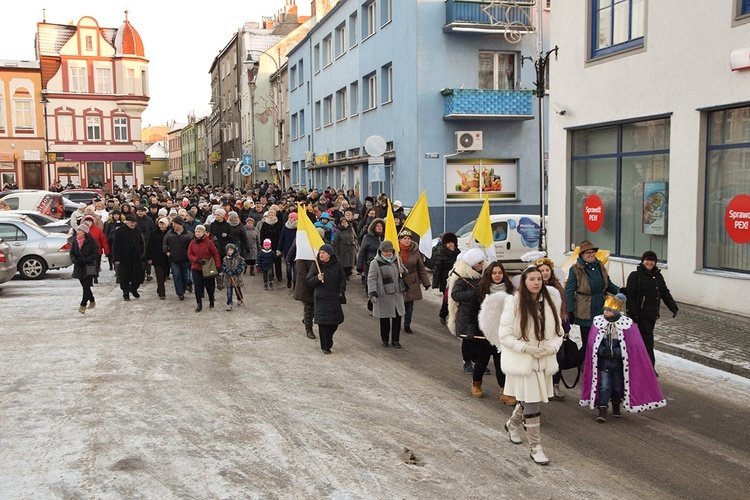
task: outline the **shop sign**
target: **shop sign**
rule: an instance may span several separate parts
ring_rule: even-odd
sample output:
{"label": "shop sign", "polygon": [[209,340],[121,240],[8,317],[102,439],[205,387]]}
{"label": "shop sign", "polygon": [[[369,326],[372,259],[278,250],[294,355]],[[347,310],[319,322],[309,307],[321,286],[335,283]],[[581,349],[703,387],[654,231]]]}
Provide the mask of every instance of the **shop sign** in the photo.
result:
{"label": "shop sign", "polygon": [[725,224],[726,232],[733,241],[739,244],[745,244],[750,242],[750,195],[742,194],[733,198],[729,203],[725,212]]}
{"label": "shop sign", "polygon": [[602,200],[599,196],[593,194],[587,197],[583,205],[583,212],[584,224],[589,232],[597,232],[602,226],[604,219],[604,212]]}

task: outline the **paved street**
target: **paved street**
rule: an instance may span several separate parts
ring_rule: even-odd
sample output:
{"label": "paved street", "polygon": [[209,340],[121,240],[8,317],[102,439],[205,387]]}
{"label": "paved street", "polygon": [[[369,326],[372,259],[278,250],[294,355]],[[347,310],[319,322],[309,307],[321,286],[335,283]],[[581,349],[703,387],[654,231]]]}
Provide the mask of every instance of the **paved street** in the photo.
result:
{"label": "paved street", "polygon": [[[494,374],[484,378],[485,399],[470,397],[470,376],[461,370],[460,345],[437,320],[437,292],[415,305],[414,335],[402,334],[403,349],[381,348],[375,320],[367,315],[359,280],[351,280],[345,322],[334,337],[333,356],[322,355],[317,341],[305,338],[300,306],[285,287],[264,293],[260,278],[247,278],[247,307],[224,312],[222,291],[215,309],[195,314],[192,294],[182,303],[171,292],[165,302],[157,300],[154,282],[144,284],[141,299],[124,303],[109,271],[94,289],[98,307],[82,316],[77,311],[81,288],[64,269],[37,283],[15,280],[0,287],[3,316],[0,338],[0,489],[2,498],[629,498],[746,498],[746,479],[750,473],[749,379],[657,352],[660,379],[668,407],[596,425],[593,412],[577,406],[577,390],[567,390],[567,400],[543,405],[542,440],[551,466],[537,467],[529,458],[527,445],[512,446],[501,426],[512,410],[498,401]],[[678,321],[694,321],[701,312],[683,308],[677,318],[660,321],[674,331]]]}

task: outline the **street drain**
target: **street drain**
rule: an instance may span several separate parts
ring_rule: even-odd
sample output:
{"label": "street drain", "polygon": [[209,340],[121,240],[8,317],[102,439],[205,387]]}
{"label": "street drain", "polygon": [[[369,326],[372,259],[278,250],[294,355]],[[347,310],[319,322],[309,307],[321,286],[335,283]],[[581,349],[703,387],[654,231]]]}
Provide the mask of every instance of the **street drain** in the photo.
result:
{"label": "street drain", "polygon": [[275,329],[261,329],[259,330],[254,330],[246,331],[239,333],[239,337],[249,338],[259,340],[270,338],[274,338],[282,336],[283,332],[279,330]]}

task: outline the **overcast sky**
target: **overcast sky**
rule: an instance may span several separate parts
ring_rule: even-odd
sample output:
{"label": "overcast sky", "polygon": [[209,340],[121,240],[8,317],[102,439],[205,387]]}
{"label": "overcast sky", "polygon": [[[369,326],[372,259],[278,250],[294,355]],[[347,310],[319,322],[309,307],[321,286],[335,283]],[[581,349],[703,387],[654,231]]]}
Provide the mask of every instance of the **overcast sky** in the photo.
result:
{"label": "overcast sky", "polygon": [[[0,60],[35,60],[34,41],[37,23],[43,21],[43,9],[46,9],[46,22],[56,24],[78,23],[82,16],[92,16],[102,28],[120,28],[125,18],[124,10],[128,10],[128,20],[141,36],[149,66],[151,100],[143,116],[143,125],[166,125],[171,119],[186,123],[188,114],[194,113],[199,117],[209,112],[210,80],[208,73],[214,58],[226,45],[234,33],[247,21],[260,22],[263,16],[273,16],[286,4],[285,0],[250,0],[243,2],[200,1],[194,2],[172,2],[140,0],[119,1],[105,0],[23,0],[19,2],[3,1],[0,10],[4,25],[0,31]],[[299,15],[310,15],[310,0],[297,0]]]}

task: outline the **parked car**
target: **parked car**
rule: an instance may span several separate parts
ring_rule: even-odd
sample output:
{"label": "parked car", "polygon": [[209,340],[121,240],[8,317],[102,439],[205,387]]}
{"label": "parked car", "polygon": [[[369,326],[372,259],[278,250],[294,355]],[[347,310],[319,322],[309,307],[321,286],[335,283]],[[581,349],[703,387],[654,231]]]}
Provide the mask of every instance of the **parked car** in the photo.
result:
{"label": "parked car", "polygon": [[64,197],[59,193],[42,190],[20,189],[0,192],[0,198],[7,203],[11,210],[24,210],[35,211],[52,217],[58,219],[64,218]]}
{"label": "parked car", "polygon": [[69,267],[72,263],[69,253],[71,247],[67,234],[51,233],[45,230],[28,217],[20,214],[5,215],[0,212],[0,238],[10,245],[17,263],[15,267],[24,279],[41,279],[49,269],[57,269]]}
{"label": "parked car", "polygon": [[64,216],[69,219],[73,213],[78,209],[86,206],[86,203],[82,202],[75,202],[70,200],[66,198],[63,198],[64,208]]}
{"label": "parked car", "polygon": [[12,251],[11,246],[0,238],[0,284],[10,281],[16,273],[16,266]]}
{"label": "parked car", "polygon": [[71,228],[69,218],[61,220],[33,211],[21,210],[11,210],[7,211],[3,211],[1,215],[8,215],[13,214],[24,215],[30,218],[37,224],[49,232],[58,233],[68,233]]}
{"label": "parked car", "polygon": [[61,192],[63,197],[77,204],[82,203],[91,204],[96,199],[104,200],[105,196],[104,192],[100,189],[69,189]]}
{"label": "parked car", "polygon": [[[490,215],[491,228],[493,233],[494,245],[497,259],[501,261],[508,272],[522,272],[529,264],[521,260],[521,256],[528,252],[538,248],[540,233],[540,215],[510,214]],[[474,219],[460,228],[455,233],[458,239],[458,248],[462,251],[467,250],[472,242],[472,232],[477,221]],[[436,237],[432,242],[434,249],[438,242]],[[428,268],[432,264],[431,259]]]}

